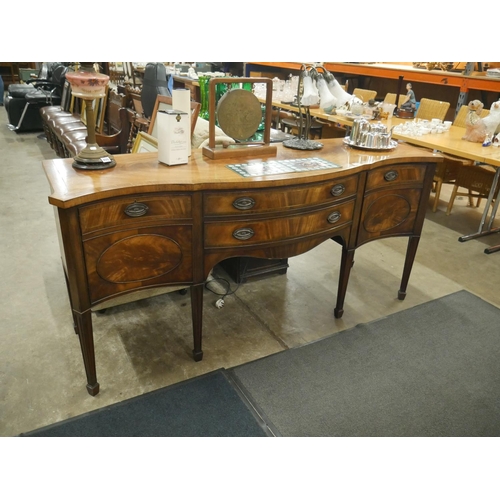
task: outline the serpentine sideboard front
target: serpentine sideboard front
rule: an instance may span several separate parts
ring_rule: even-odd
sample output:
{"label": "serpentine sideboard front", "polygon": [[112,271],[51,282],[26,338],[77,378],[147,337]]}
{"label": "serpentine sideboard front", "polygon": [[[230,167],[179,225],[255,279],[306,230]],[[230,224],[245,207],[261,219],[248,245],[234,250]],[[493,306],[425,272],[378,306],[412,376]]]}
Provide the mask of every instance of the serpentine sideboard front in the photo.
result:
{"label": "serpentine sideboard front", "polygon": [[[202,359],[202,330],[203,288],[210,271],[219,262],[229,257],[286,258],[301,254],[331,238],[343,246],[334,316],[342,317],[344,300],[355,249],[368,242],[384,237],[405,236],[409,239],[398,299],[403,300],[420,237],[436,164],[442,161],[441,155],[406,144],[399,144],[394,150],[378,153],[355,150],[344,145],[341,139],[326,139],[320,151],[298,151],[278,145],[277,156],[258,158],[265,161],[317,157],[336,164],[338,168],[251,177],[243,177],[226,166],[237,162],[238,158],[211,160],[203,156],[200,150],[193,151],[188,164],[170,167],[158,162],[156,153],[117,155],[115,168],[99,171],[83,171],[72,168],[72,159],[57,159],[42,162],[51,188],[49,201],[55,208],[63,264],[76,332],[79,336],[87,378],[87,390],[92,396],[100,392],[96,373],[91,308],[116,296],[147,288],[185,285],[190,287],[194,344],[193,355],[196,362]],[[256,157],[239,162],[256,161]]]}

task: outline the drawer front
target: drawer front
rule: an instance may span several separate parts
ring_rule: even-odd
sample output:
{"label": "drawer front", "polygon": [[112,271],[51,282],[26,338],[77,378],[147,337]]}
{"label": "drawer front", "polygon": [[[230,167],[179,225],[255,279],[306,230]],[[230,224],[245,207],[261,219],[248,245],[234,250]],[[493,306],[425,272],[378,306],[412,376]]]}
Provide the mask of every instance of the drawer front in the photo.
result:
{"label": "drawer front", "polygon": [[291,188],[256,190],[234,193],[223,193],[205,194],[204,199],[204,215],[241,215],[245,213],[262,213],[299,208],[329,203],[333,200],[340,200],[356,194],[358,182],[358,175],[348,177],[321,183]]}
{"label": "drawer front", "polygon": [[191,226],[173,226],[171,227],[154,227],[135,230],[119,231],[89,239],[84,244],[84,251],[92,303],[107,298],[125,291],[173,283],[192,283],[192,257],[191,244],[192,230]]}
{"label": "drawer front", "polygon": [[191,197],[187,195],[165,195],[163,196],[131,197],[96,203],[80,208],[80,219],[81,229],[83,234],[102,229],[120,226],[134,225],[153,222],[168,219],[190,219],[192,215],[191,204]]}
{"label": "drawer front", "polygon": [[205,222],[205,248],[235,247],[284,241],[290,239],[321,233],[344,225],[352,221],[355,202],[352,200],[329,208],[291,217],[279,217],[272,219],[261,219],[255,221],[251,219],[227,222]]}
{"label": "drawer front", "polygon": [[384,187],[396,187],[402,184],[409,184],[422,185],[424,178],[426,169],[425,166],[419,165],[402,165],[398,166],[392,166],[382,167],[369,172],[367,178],[367,182],[366,191]]}

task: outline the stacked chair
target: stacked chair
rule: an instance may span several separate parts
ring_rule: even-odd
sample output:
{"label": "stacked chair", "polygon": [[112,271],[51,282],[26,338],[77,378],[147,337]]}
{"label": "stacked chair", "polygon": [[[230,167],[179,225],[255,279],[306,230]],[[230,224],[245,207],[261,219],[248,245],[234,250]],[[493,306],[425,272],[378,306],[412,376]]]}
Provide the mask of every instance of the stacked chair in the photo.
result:
{"label": "stacked chair", "polygon": [[[64,158],[76,156],[86,146],[87,126],[82,120],[81,112],[75,110],[75,103],[67,97],[71,95],[69,82],[66,81],[61,106],[46,106],[40,110],[43,126],[47,140],[58,156]],[[106,113],[109,134],[102,134],[100,130],[96,127],[96,142],[107,151],[112,154],[125,153],[129,152],[129,136],[134,114],[132,110],[125,107],[126,96],[118,94],[111,89],[105,110],[100,111]]]}

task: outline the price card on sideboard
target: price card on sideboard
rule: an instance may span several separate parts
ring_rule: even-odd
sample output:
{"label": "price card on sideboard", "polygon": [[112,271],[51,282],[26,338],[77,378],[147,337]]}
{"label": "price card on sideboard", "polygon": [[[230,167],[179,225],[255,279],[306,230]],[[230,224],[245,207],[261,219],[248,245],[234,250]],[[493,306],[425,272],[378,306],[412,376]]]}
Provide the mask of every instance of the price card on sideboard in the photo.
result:
{"label": "price card on sideboard", "polygon": [[246,163],[230,164],[226,166],[243,177],[251,177],[287,173],[302,172],[340,168],[342,166],[320,158],[313,157],[313,158],[300,159],[278,160],[263,161],[257,160]]}

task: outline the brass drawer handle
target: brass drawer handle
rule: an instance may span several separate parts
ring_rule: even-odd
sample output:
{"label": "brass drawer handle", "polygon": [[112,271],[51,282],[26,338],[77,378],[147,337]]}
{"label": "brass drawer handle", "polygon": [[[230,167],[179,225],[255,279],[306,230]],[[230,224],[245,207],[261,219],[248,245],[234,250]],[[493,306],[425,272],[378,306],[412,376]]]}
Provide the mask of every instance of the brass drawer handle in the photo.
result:
{"label": "brass drawer handle", "polygon": [[253,229],[249,228],[240,228],[242,229],[235,230],[233,233],[233,237],[239,240],[247,240],[253,237],[255,233]]}
{"label": "brass drawer handle", "polygon": [[398,172],[394,171],[389,171],[384,175],[384,179],[389,182],[392,181],[396,180],[398,177]]}
{"label": "brass drawer handle", "polygon": [[237,209],[242,210],[247,210],[253,208],[255,204],[256,203],[254,199],[249,197],[243,197],[237,199],[233,202],[233,206]]}
{"label": "brass drawer handle", "polygon": [[327,218],[328,222],[333,224],[334,223],[340,220],[341,216],[341,213],[338,211],[334,211],[336,212],[332,212]]}
{"label": "brass drawer handle", "polygon": [[344,185],[342,184],[336,184],[331,190],[331,195],[335,197],[342,195],[345,191],[346,189]]}
{"label": "brass drawer handle", "polygon": [[149,209],[149,208],[146,204],[138,202],[134,202],[126,207],[124,211],[126,215],[130,216],[131,217],[139,217],[145,215]]}

